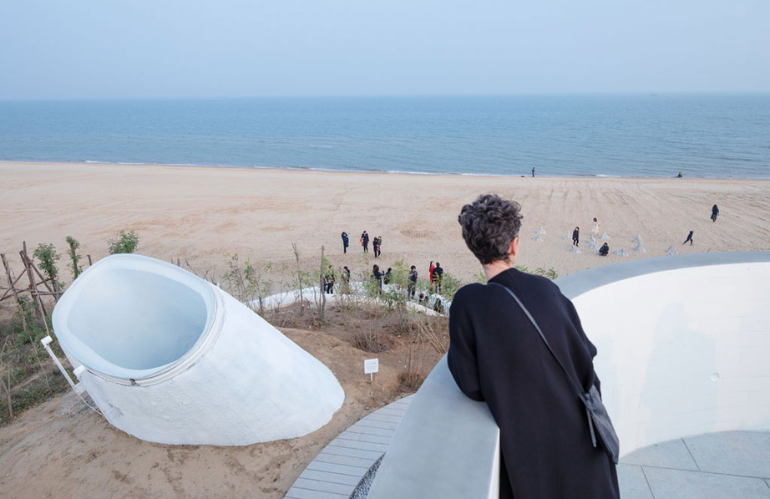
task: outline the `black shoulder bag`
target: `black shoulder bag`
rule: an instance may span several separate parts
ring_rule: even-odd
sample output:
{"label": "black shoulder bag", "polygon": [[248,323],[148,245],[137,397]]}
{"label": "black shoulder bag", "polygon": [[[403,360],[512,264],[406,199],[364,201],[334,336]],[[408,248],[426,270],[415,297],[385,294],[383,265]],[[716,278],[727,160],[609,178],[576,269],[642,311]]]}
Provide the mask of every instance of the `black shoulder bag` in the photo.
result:
{"label": "black shoulder bag", "polygon": [[507,287],[498,283],[488,283],[502,288],[510,294],[531,322],[552,355],[562,369],[573,388],[585,407],[593,446],[597,447],[597,434],[606,452],[614,463],[618,464],[619,448],[619,440],[603,403],[599,392],[595,385],[592,385],[589,391],[585,393],[580,385],[570,375],[558,358],[537,323],[528,310],[516,295]]}

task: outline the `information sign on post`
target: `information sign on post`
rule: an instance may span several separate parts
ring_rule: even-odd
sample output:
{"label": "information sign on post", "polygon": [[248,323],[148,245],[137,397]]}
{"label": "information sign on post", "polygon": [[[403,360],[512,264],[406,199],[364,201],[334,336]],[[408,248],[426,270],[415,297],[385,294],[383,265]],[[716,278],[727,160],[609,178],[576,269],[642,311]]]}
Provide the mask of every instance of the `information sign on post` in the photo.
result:
{"label": "information sign on post", "polygon": [[364,362],[364,368],[365,374],[370,374],[370,382],[373,381],[373,373],[378,373],[378,359],[366,359]]}

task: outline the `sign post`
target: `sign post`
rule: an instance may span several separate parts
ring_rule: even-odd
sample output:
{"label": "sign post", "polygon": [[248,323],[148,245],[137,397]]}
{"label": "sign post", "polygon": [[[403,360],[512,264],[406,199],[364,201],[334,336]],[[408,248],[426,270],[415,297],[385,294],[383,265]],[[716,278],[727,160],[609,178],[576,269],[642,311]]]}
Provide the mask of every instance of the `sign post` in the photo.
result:
{"label": "sign post", "polygon": [[370,374],[370,382],[373,382],[373,373],[378,373],[378,359],[365,359],[364,362],[364,370],[365,374]]}

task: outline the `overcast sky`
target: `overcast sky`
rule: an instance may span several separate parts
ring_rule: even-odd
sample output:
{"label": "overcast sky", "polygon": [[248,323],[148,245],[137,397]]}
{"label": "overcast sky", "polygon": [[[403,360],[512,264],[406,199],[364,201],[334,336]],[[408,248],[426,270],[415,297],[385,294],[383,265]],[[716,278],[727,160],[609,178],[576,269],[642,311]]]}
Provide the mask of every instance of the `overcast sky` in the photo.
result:
{"label": "overcast sky", "polygon": [[473,0],[67,0],[0,0],[0,99],[366,95],[413,95],[643,92],[770,92],[770,0]]}

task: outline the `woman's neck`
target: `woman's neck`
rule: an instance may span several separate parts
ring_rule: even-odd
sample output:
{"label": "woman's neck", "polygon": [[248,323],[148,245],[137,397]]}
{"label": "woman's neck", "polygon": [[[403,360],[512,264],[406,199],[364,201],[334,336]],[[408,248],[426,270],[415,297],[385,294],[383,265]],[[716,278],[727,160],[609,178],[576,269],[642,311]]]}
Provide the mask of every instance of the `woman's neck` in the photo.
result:
{"label": "woman's neck", "polygon": [[488,264],[482,265],[484,273],[488,281],[490,280],[499,274],[513,267],[513,261],[498,260]]}

